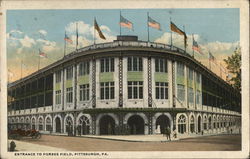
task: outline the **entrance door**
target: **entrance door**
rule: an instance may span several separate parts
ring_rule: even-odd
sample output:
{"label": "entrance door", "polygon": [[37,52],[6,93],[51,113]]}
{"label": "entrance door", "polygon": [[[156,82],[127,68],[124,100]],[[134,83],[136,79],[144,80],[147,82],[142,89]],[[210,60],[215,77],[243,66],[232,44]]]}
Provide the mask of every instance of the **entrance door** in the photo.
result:
{"label": "entrance door", "polygon": [[160,128],[160,132],[161,134],[165,134],[165,131],[168,126],[170,129],[170,122],[169,118],[165,115],[161,115],[157,118],[156,123],[156,130],[159,126]]}
{"label": "entrance door", "polygon": [[202,132],[201,131],[201,116],[198,116],[198,133]]}
{"label": "entrance door", "polygon": [[56,131],[57,133],[61,133],[61,122],[59,117],[58,116],[55,120],[56,124]]}
{"label": "entrance door", "polygon": [[144,134],[144,122],[143,118],[138,115],[133,115],[135,116],[131,116],[128,120],[128,123],[130,131],[130,134]]}
{"label": "entrance door", "polygon": [[99,124],[100,130],[100,135],[114,135],[115,133],[115,123],[114,119],[110,116],[108,115],[103,116],[100,120]]}

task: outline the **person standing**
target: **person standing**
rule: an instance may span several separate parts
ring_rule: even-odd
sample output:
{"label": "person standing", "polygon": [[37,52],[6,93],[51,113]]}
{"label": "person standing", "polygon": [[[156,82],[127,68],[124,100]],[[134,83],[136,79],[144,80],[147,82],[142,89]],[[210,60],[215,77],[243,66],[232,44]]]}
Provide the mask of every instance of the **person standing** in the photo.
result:
{"label": "person standing", "polygon": [[166,132],[167,140],[170,140],[171,142],[171,137],[170,134],[171,136],[171,131],[169,127],[169,125],[166,129]]}

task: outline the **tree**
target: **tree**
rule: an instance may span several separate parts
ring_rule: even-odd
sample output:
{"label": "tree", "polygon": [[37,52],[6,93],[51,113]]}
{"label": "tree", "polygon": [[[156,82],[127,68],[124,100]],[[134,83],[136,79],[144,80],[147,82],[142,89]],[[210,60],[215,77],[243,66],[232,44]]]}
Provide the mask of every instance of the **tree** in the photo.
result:
{"label": "tree", "polygon": [[239,47],[237,47],[234,52],[231,56],[227,57],[227,59],[224,59],[224,63],[225,62],[227,66],[226,67],[229,71],[229,72],[232,76],[228,78],[228,82],[230,82],[234,88],[240,91],[241,91],[241,48]]}

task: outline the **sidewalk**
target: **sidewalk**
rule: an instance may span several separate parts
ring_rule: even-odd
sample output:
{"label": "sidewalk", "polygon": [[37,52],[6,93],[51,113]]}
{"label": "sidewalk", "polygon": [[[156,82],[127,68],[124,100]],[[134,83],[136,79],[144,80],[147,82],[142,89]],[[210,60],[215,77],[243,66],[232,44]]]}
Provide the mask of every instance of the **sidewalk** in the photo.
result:
{"label": "sidewalk", "polygon": [[15,150],[18,151],[28,151],[26,150],[33,151],[68,151],[65,149],[59,148],[48,146],[37,144],[30,143],[16,140],[8,140],[8,145],[10,145],[10,142],[13,141],[15,142],[16,146]]}
{"label": "sidewalk", "polygon": [[[136,142],[170,142],[165,135],[159,134],[156,134],[152,135],[88,135],[76,136],[74,137],[89,138],[97,139],[114,140],[119,141]],[[177,138],[173,138],[171,135],[171,141],[175,141],[184,139],[188,138],[192,138],[210,136],[214,136],[225,135],[229,133],[221,132],[220,134],[216,133],[202,134],[204,135],[198,134],[190,134],[178,135]],[[60,134],[53,133],[47,135],[51,135],[68,136],[65,134]],[[236,134],[238,133],[234,133],[232,134]]]}

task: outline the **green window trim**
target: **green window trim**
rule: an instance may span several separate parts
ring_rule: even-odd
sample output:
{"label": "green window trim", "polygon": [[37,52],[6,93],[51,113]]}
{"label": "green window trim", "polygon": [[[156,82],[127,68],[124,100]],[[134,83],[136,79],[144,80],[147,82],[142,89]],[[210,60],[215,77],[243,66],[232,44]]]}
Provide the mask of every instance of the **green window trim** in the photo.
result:
{"label": "green window trim", "polygon": [[176,82],[178,84],[187,85],[186,82],[186,78],[183,76],[181,76],[177,75]]}
{"label": "green window trim", "polygon": [[102,72],[104,73],[100,73],[99,76],[99,81],[102,82],[110,82],[114,81],[114,72]]}
{"label": "green window trim", "polygon": [[136,71],[132,72],[134,71],[131,71],[127,72],[127,80],[130,81],[143,81],[143,72],[141,71]]}
{"label": "green window trim", "polygon": [[68,88],[72,87],[73,83],[72,85],[72,80],[66,80],[66,88]]}
{"label": "green window trim", "polygon": [[88,84],[89,82],[89,75],[82,75],[84,76],[79,76],[78,81],[79,86],[80,85],[84,84]]}
{"label": "green window trim", "polygon": [[168,82],[168,73],[155,72],[155,77],[154,75],[155,78],[155,82]]}

